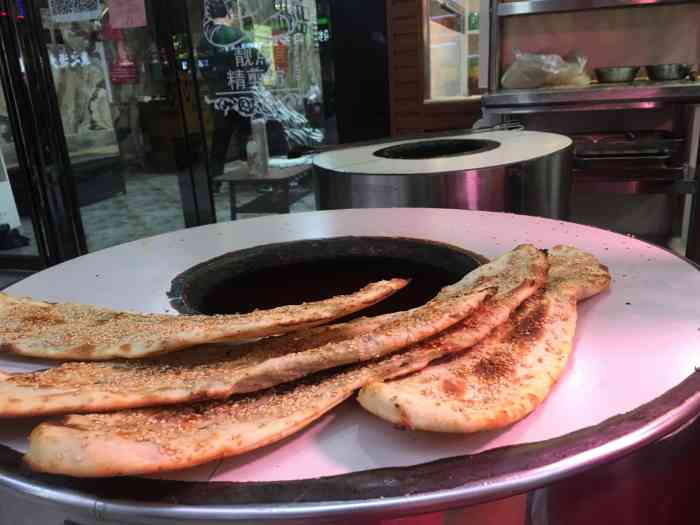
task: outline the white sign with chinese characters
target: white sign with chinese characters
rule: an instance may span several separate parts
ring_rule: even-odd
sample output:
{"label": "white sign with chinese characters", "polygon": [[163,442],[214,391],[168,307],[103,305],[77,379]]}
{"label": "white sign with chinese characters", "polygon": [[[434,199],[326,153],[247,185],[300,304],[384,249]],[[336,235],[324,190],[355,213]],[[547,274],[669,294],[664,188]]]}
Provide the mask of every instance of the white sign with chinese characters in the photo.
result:
{"label": "white sign with chinese characters", "polygon": [[[281,94],[288,100],[292,99],[298,105],[302,99],[299,93],[293,93],[297,89],[285,89],[289,74],[283,70],[271,70],[255,42],[255,29],[246,29],[243,18],[255,18],[259,14],[252,3],[247,3],[244,10],[236,3],[217,3],[226,8],[226,15],[219,10],[213,11],[214,0],[204,0],[204,17],[202,26],[205,37],[211,46],[230,56],[230,67],[225,72],[225,87],[214,93],[213,107],[227,114],[232,110],[247,117],[256,115],[271,118],[280,111],[276,104],[271,104],[270,97],[260,97],[260,92],[265,90],[262,85],[264,77],[267,85],[273,85],[272,90]],[[275,3],[276,13],[257,23],[271,29],[266,44],[273,47],[279,45],[288,45],[293,42],[295,37],[304,39],[304,34],[296,34],[303,29],[305,21],[301,3],[293,0]],[[213,35],[224,25],[236,27],[240,35],[236,40],[223,43],[217,42]],[[299,75],[294,70],[295,76],[289,78],[295,78]]]}
{"label": "white sign with chinese characters", "polygon": [[91,61],[87,51],[79,52],[67,49],[59,49],[54,52],[49,52],[49,58],[52,68],[57,69],[62,69],[72,67],[83,67],[89,65]]}
{"label": "white sign with chinese characters", "polygon": [[273,0],[204,0],[204,14],[202,22],[202,34],[206,43],[203,47],[202,72],[210,81],[210,94],[205,98],[214,110],[228,116],[233,113],[248,118],[274,121],[280,124],[290,145],[317,145],[323,141],[323,131],[312,126],[306,115],[305,99],[320,80],[311,73],[305,78],[306,67],[313,71],[314,57],[308,55],[317,52],[315,10],[302,0],[274,0],[274,13],[269,8]]}
{"label": "white sign with chinese characters", "polygon": [[262,54],[254,53],[252,48],[237,48],[230,51],[231,55],[233,68],[228,70],[226,83],[230,90],[227,94],[241,94],[250,92],[259,85],[265,74],[267,65]]}
{"label": "white sign with chinese characters", "polygon": [[64,23],[86,21],[93,20],[99,18],[101,14],[101,4],[100,0],[49,0],[49,12],[50,20],[55,23]]}

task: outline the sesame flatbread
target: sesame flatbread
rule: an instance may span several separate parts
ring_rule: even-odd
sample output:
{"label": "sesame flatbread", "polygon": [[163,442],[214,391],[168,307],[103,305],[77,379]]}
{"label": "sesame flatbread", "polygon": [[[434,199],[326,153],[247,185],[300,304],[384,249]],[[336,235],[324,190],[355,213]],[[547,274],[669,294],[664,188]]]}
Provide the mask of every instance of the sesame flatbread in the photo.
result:
{"label": "sesame flatbread", "polygon": [[0,293],[0,350],[37,358],[61,360],[104,360],[117,358],[132,359],[167,353],[218,340],[240,341],[289,332],[330,322],[373,305],[408,285],[406,279],[391,279],[370,284],[355,293],[338,296],[325,300],[234,315],[176,315],[131,313],[71,303],[54,304],[15,297]]}
{"label": "sesame flatbread", "polygon": [[212,346],[188,350],[169,356],[140,361],[67,363],[44,371],[21,374],[0,374],[0,417],[12,417],[110,411],[119,409],[163,405],[208,399],[222,399],[236,393],[251,392],[298,379],[318,371],[379,357],[394,352],[439,333],[473,313],[493,292],[492,287],[479,291],[435,299],[414,310],[291,334],[238,347]]}
{"label": "sesame flatbread", "polygon": [[550,266],[546,288],[526,300],[505,323],[496,328],[488,337],[474,347],[451,356],[412,375],[393,381],[374,383],[363,388],[358,395],[359,403],[370,412],[395,424],[410,429],[465,433],[504,427],[525,417],[543,402],[562,373],[572,350],[577,316],[576,302],[606,290],[610,283],[609,271],[591,255],[571,247],[557,246],[547,252]]}
{"label": "sesame flatbread", "polygon": [[459,323],[438,336],[391,355],[364,363],[317,374],[296,382],[249,394],[234,396],[224,401],[210,401],[191,405],[131,410],[107,414],[71,415],[61,419],[40,424],[30,435],[30,447],[24,459],[33,470],[79,477],[102,477],[159,473],[195,466],[211,461],[240,454],[272,444],[306,427],[352,395],[354,391],[370,383],[420,370],[433,360],[460,348],[446,342],[463,327]]}
{"label": "sesame flatbread", "polygon": [[464,349],[472,346],[487,336],[492,330],[506,321],[514,310],[526,299],[544,286],[549,266],[545,253],[531,245],[521,245],[469,273],[460,281],[443,289],[437,297],[448,297],[485,286],[493,286],[497,292],[483,303],[475,313],[461,322],[463,328],[459,331],[460,343]]}
{"label": "sesame flatbread", "polygon": [[[437,335],[391,355],[338,371],[324,372],[295,383],[291,383],[251,394],[237,395],[227,400],[184,406],[132,410],[110,414],[71,415],[57,422],[43,423],[32,432],[29,451],[25,459],[34,470],[84,477],[129,475],[155,473],[198,465],[206,462],[247,452],[278,441],[305,427],[351,395],[356,390],[368,384],[404,375],[422,369],[432,361],[450,353],[461,351],[481,336],[477,314],[482,311],[481,306],[469,317],[470,321],[456,323]],[[452,287],[449,294],[440,294],[443,300],[477,289],[487,281],[490,290],[498,290],[497,282],[511,282],[510,288],[532,295],[544,281],[547,264],[543,253],[531,247],[520,247],[517,257],[510,253],[495,261],[467,286]],[[526,286],[512,278],[517,266],[527,268],[519,273]],[[501,280],[493,278],[493,267],[500,267],[505,274]]]}

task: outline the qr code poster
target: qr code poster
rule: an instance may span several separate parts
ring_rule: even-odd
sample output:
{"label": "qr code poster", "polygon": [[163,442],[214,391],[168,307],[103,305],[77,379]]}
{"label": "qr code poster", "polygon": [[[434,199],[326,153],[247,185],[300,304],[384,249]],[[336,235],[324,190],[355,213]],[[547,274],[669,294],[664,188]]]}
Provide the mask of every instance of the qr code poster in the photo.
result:
{"label": "qr code poster", "polygon": [[78,22],[92,20],[99,18],[101,13],[101,0],[49,0],[49,13],[51,21],[55,23]]}

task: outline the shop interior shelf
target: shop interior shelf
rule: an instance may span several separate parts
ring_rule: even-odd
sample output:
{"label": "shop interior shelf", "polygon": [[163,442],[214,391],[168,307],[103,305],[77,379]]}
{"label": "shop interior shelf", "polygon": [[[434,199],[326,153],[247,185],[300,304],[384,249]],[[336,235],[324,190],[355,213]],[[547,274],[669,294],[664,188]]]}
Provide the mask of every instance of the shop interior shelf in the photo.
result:
{"label": "shop interior shelf", "polygon": [[591,10],[609,8],[638,7],[647,7],[657,5],[668,5],[677,4],[698,3],[698,0],[523,0],[525,1],[504,2],[499,4],[497,10],[497,15],[503,17],[508,16],[529,15],[543,13],[549,13]]}

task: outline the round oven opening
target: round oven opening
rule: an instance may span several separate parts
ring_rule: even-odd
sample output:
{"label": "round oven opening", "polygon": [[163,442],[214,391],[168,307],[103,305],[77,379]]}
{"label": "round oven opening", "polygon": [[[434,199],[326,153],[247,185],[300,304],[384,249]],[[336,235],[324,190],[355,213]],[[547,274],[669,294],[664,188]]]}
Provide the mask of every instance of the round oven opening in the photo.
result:
{"label": "round oven opening", "polygon": [[394,277],[411,278],[411,284],[386,300],[343,319],[384,314],[420,306],[436,295],[442,287],[457,281],[469,272],[486,261],[483,257],[451,245],[416,239],[376,237],[344,237],[266,245],[229,253],[192,267],[175,278],[168,293],[172,307],[184,314],[207,314],[246,313],[255,310],[326,299],[336,295],[351,293],[371,282]]}
{"label": "round oven opening", "polygon": [[418,160],[467,155],[479,153],[495,149],[500,146],[499,142],[491,140],[479,139],[438,139],[436,140],[427,140],[397,145],[380,149],[374,152],[374,156],[391,159]]}

